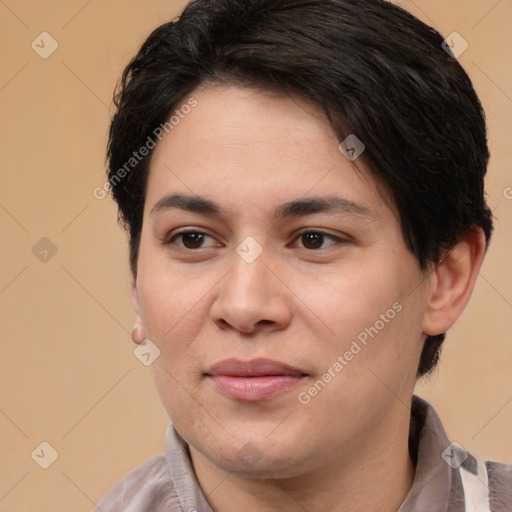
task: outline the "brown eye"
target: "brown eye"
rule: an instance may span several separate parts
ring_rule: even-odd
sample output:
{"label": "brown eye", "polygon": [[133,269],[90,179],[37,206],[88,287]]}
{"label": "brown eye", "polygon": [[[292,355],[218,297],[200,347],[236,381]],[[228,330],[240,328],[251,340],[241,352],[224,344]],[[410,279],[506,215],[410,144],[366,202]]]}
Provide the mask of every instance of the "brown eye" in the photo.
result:
{"label": "brown eye", "polygon": [[204,233],[196,232],[191,232],[189,233],[184,233],[180,235],[182,239],[183,245],[188,248],[193,249],[201,247],[205,237]]}
{"label": "brown eye", "polygon": [[194,249],[199,249],[216,245],[214,238],[204,232],[195,230],[189,230],[176,233],[167,240],[166,245],[176,245],[180,248],[193,250]]}
{"label": "brown eye", "polygon": [[[317,250],[326,248],[339,242],[344,241],[337,237],[321,231],[305,231],[300,234],[298,238],[302,247],[302,248],[310,250]],[[332,240],[328,245],[324,245],[327,240]]]}
{"label": "brown eye", "polygon": [[324,238],[323,234],[315,232],[306,232],[308,233],[303,233],[301,237],[302,241],[304,247],[308,249],[317,249],[321,248],[322,244],[323,244]]}

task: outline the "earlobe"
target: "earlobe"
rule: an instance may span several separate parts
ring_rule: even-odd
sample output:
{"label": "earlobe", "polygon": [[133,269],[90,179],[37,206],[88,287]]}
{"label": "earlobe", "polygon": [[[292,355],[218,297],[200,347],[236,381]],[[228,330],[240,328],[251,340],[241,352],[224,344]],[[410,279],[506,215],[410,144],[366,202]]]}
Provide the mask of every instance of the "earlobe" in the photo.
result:
{"label": "earlobe", "polygon": [[466,306],[471,295],[482,264],[485,252],[485,236],[482,229],[479,228],[473,232],[465,236],[453,247],[439,264],[430,277],[431,281],[431,288],[423,325],[423,333],[432,336],[446,332],[455,322]]}
{"label": "earlobe", "polygon": [[131,332],[132,340],[135,344],[140,344],[144,342],[146,338],[145,328],[142,319],[140,311],[140,305],[139,296],[136,283],[136,279],[132,277],[131,288],[132,303],[134,310],[135,316],[135,320],[134,325]]}

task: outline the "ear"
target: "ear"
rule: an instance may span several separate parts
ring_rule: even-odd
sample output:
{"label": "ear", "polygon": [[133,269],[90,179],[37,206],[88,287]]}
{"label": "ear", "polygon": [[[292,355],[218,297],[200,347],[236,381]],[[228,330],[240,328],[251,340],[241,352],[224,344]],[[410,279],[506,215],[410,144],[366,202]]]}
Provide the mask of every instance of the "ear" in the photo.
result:
{"label": "ear", "polygon": [[482,229],[478,228],[473,232],[463,237],[449,252],[433,272],[431,276],[431,284],[423,326],[423,333],[432,336],[446,332],[455,322],[465,308],[471,295],[482,264],[485,253],[485,236]]}
{"label": "ear", "polygon": [[146,334],[144,325],[141,317],[139,296],[137,288],[136,278],[132,276],[131,287],[132,305],[133,305],[135,316],[135,320],[134,325],[132,329],[132,339],[134,343],[139,344],[143,343],[146,338]]}

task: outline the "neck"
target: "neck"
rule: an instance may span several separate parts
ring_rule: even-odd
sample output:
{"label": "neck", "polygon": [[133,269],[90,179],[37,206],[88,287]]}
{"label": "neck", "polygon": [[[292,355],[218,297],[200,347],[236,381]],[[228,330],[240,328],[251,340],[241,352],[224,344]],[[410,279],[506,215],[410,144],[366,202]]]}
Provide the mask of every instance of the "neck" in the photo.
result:
{"label": "neck", "polygon": [[405,414],[403,420],[385,428],[358,442],[351,443],[342,456],[334,457],[321,466],[293,478],[277,478],[269,473],[268,478],[252,478],[244,476],[236,476],[219,468],[191,447],[192,460],[199,483],[214,512],[235,512],[254,510],[269,512],[295,512],[302,509],[311,512],[330,510],[334,512],[348,511],[357,512],[376,510],[383,512],[396,512],[404,500],[412,485],[415,468],[408,450],[409,416]]}

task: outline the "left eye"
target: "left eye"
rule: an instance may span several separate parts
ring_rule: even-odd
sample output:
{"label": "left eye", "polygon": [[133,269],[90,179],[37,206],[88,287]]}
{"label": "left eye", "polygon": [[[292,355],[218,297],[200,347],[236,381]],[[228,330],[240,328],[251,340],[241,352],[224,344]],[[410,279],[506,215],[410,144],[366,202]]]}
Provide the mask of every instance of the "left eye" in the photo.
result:
{"label": "left eye", "polygon": [[324,243],[327,239],[333,241],[327,247],[336,243],[343,241],[339,238],[324,232],[320,231],[306,231],[301,233],[300,233],[297,239],[302,243],[302,247],[306,249],[312,250],[316,250],[320,249],[325,248]]}

